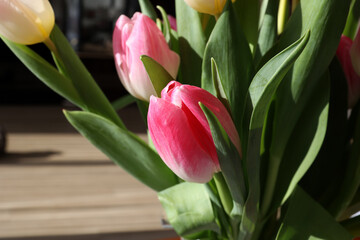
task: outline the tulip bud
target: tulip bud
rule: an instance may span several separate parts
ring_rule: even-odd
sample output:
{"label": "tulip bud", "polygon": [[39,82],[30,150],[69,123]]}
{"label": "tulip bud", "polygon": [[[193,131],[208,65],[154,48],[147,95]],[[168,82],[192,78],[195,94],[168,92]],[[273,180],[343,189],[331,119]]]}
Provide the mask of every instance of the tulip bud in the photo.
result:
{"label": "tulip bud", "polygon": [[350,49],[350,53],[351,59],[354,69],[358,76],[360,76],[360,29],[359,29],[354,41]]}
{"label": "tulip bud", "polygon": [[166,42],[165,38],[153,20],[146,16],[140,13],[135,13],[131,19],[123,15],[117,20],[116,26],[113,35],[113,49],[116,67],[120,79],[127,91],[135,97],[142,100],[149,101],[150,95],[156,95],[154,88],[140,59],[140,55],[146,55],[152,58],[164,67],[175,80],[176,78],[180,62],[180,58],[175,52],[171,51]]}
{"label": "tulip bud", "polygon": [[[192,8],[199,12],[217,16],[221,14],[227,0],[185,0],[186,3]],[[232,2],[235,2],[237,0],[232,0]]]}
{"label": "tulip bud", "polygon": [[236,147],[241,155],[240,144],[240,140],[238,134],[230,116],[223,104],[215,97],[204,89],[195,86],[185,85],[172,81],[162,91],[161,98],[151,96],[148,114],[148,125],[151,138],[160,156],[170,169],[181,178],[187,181],[202,183],[208,182],[212,178],[213,174],[220,171],[219,163],[215,146],[213,141],[209,124],[199,104],[201,102],[214,113]]}
{"label": "tulip bud", "polygon": [[348,104],[349,108],[351,108],[355,106],[360,97],[360,77],[356,72],[354,69],[354,63],[351,58],[350,54],[350,50],[353,46],[353,42],[350,38],[346,36],[342,36],[337,50],[336,54],[339,60],[347,80],[348,86]]}
{"label": "tulip bud", "polygon": [[48,0],[0,0],[0,35],[11,41],[21,44],[28,45],[42,42],[49,38],[49,36],[54,26],[55,20],[53,10]]}

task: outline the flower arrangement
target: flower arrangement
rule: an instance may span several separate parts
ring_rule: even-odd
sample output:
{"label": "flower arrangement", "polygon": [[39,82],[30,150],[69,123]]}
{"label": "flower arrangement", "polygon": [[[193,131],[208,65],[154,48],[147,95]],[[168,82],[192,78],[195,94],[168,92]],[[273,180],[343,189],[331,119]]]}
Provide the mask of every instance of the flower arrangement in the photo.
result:
{"label": "flower arrangement", "polygon": [[[176,22],[159,6],[162,22],[149,0],[139,0],[142,13],[136,13],[131,19],[121,15],[116,24],[113,36],[114,61],[121,81],[132,97],[126,96],[120,100],[120,106],[135,100],[149,128],[149,141],[145,142],[128,130],[54,22],[54,14],[48,1],[0,0],[0,34],[2,39],[20,60],[46,85],[81,109],[81,111],[64,111],[66,118],[78,131],[116,163],[156,192],[166,212],[168,220],[178,234],[185,239],[211,239],[248,240],[267,239],[287,240],[294,239],[356,239],[360,234],[360,217],[355,214],[360,211],[360,62],[359,0],[264,0],[260,1],[242,0],[176,0]],[[26,45],[44,42],[53,55],[53,62],[48,62]]]}

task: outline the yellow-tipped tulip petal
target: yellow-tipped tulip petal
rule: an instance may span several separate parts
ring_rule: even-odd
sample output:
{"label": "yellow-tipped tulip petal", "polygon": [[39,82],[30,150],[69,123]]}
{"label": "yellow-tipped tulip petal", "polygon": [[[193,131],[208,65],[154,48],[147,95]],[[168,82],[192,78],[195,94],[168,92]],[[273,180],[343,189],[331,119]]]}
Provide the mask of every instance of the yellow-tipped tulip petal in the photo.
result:
{"label": "yellow-tipped tulip petal", "polygon": [[[219,15],[221,14],[223,9],[226,2],[226,0],[185,0],[186,3],[192,8],[199,12],[214,15]],[[232,0],[232,2],[235,2],[235,0]]]}
{"label": "yellow-tipped tulip petal", "polygon": [[28,45],[42,42],[48,38],[54,26],[55,19],[53,10],[48,0],[0,0],[0,35],[11,41],[22,44]]}

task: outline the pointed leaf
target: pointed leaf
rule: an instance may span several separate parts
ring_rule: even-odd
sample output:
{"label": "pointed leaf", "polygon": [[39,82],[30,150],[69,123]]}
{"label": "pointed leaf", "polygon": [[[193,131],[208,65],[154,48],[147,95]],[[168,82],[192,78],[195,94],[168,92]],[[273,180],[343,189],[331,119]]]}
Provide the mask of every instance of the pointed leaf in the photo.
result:
{"label": "pointed leaf", "polygon": [[174,80],[172,76],[165,70],[163,66],[162,66],[152,58],[145,55],[142,55],[140,58],[143,63],[144,66],[151,81],[158,96],[161,96],[161,92],[163,88],[165,88],[168,83],[173,80]]}
{"label": "pointed leaf", "polygon": [[1,38],[4,42],[10,49],[36,77],[54,91],[66,99],[78,106],[83,108],[85,105],[81,99],[71,80],[65,76],[60,73],[57,69],[50,64],[40,56],[28,47],[24,45],[14,43],[4,38]]}
{"label": "pointed leaf", "polygon": [[[231,141],[224,129],[216,117],[207,107],[200,103],[200,107],[201,107],[209,123],[212,135],[215,145],[221,169],[232,196],[235,203],[234,206],[239,208],[240,211],[244,204],[247,193],[246,192],[245,181],[240,156],[238,151]],[[241,213],[237,212],[236,214],[240,215]]]}
{"label": "pointed leaf", "polygon": [[122,97],[121,97],[113,102],[112,103],[113,108],[117,111],[118,110],[120,110],[125,107],[135,102],[136,100],[137,99],[132,96],[133,95],[128,94],[126,95]]}
{"label": "pointed leaf", "polygon": [[214,214],[209,196],[205,187],[205,185],[201,184],[184,182],[162,191],[158,193],[158,197],[162,205],[166,212],[169,221],[177,233],[182,236],[199,232],[205,230],[210,230],[219,231],[219,230],[215,221]]}
{"label": "pointed leaf", "polygon": [[211,64],[211,58],[214,58],[218,64],[218,69],[223,88],[230,105],[232,116],[240,136],[242,140],[247,138],[247,127],[244,133],[242,124],[246,105],[246,99],[249,85],[254,73],[251,51],[245,36],[240,27],[239,21],[232,6],[231,1],[228,1],[222,14],[218,20],[209,39],[206,48],[202,67],[203,71],[202,76],[202,87],[208,91],[215,95],[216,93],[213,86]]}
{"label": "pointed leaf", "polygon": [[309,39],[310,32],[308,32],[294,43],[274,57],[259,70],[253,79],[249,88],[249,92],[254,110],[252,116],[250,125],[250,129],[261,128],[263,125],[266,114],[272,98],[275,92],[281,81],[295,61],[302,52],[306,45]]}
{"label": "pointed leaf", "polygon": [[[326,129],[320,123],[326,121],[329,86],[328,80],[323,77],[335,53],[345,22],[349,6],[349,0],[340,1],[336,0],[303,0],[300,7],[296,8],[285,28],[279,42],[276,46],[278,50],[284,49],[310,29],[311,34],[308,44],[278,88],[275,98],[273,123],[267,134],[271,134],[271,141],[266,147],[266,161],[269,171],[266,180],[267,184],[264,188],[264,199],[262,212],[266,209],[267,202],[274,198],[271,210],[273,211],[284,201],[293,187],[295,182],[300,179],[310,166],[316,157],[321,145]],[[285,184],[281,187],[280,183]]]}
{"label": "pointed leaf", "polygon": [[112,121],[122,128],[126,128],[124,124],[118,116],[111,104],[106,97],[88,71],[72,48],[68,41],[59,28],[56,25],[53,30],[51,35],[51,39],[55,45],[58,52],[58,56],[60,57],[59,62],[61,62],[64,69],[60,69],[68,78],[72,80],[74,86],[79,94],[85,105],[85,110],[102,116]]}
{"label": "pointed leaf", "polygon": [[177,184],[176,178],[172,171],[166,166],[156,152],[152,149],[136,135],[126,130],[120,128],[112,122],[107,119],[92,113],[75,111],[73,112],[64,111],[65,116],[72,125],[95,146],[99,149],[118,165],[125,169],[128,172],[143,183],[156,191],[160,191]]}

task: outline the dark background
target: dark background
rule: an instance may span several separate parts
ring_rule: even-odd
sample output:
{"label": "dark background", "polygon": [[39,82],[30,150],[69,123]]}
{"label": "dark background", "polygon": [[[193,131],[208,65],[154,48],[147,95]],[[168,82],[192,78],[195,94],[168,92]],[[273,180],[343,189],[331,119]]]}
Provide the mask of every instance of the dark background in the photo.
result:
{"label": "dark background", "polygon": [[[132,0],[53,0],[51,0],[56,16],[56,22],[68,38],[70,42],[78,53],[83,62],[107,96],[111,102],[127,93],[122,86],[116,72],[115,65],[113,60],[111,42],[113,28],[117,19],[121,14],[125,14],[131,18],[134,12],[139,11],[138,1]],[[1,40],[0,43],[0,105],[27,104],[39,104],[46,105],[53,104],[62,105],[66,103],[61,97],[48,88],[29,71],[13,54]],[[165,8],[168,13],[175,16],[174,9],[174,0],[152,0],[153,6],[160,5]],[[52,60],[48,50],[43,44],[38,44],[30,47],[51,62]],[[89,6],[90,1],[92,5]]]}

